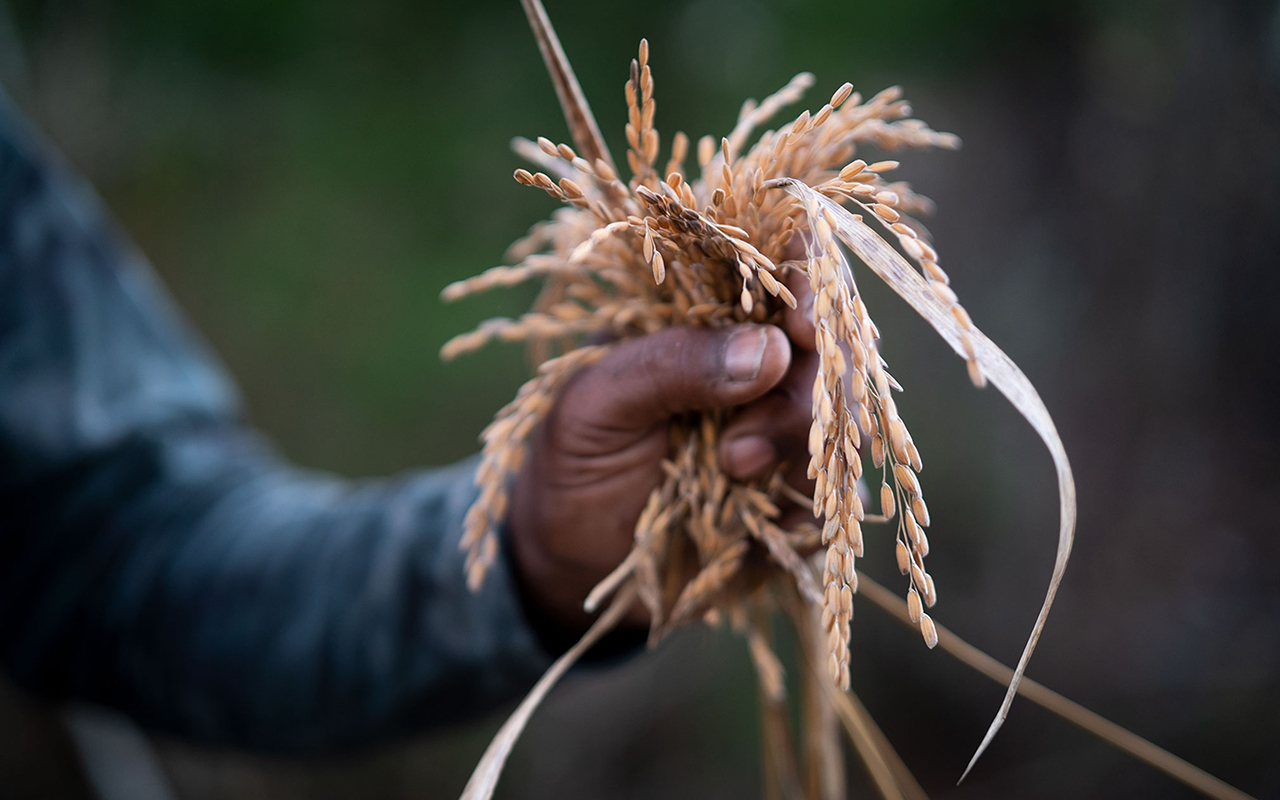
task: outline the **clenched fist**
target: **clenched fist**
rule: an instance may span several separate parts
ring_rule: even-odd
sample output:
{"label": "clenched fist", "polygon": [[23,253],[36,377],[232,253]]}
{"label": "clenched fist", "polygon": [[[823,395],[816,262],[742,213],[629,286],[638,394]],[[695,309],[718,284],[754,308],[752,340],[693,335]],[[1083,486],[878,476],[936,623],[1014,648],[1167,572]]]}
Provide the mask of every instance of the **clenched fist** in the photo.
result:
{"label": "clenched fist", "polygon": [[[516,567],[538,609],[559,624],[580,629],[589,622],[581,606],[590,589],[624,559],[632,546],[634,527],[650,493],[662,480],[661,460],[668,456],[668,423],[673,415],[696,410],[742,407],[723,432],[719,457],[726,474],[742,479],[759,476],[785,461],[791,484],[809,494],[813,485],[805,480],[812,386],[817,367],[808,291],[803,279],[789,282],[800,303],[798,309],[787,314],[784,326],[745,324],[718,330],[678,327],[621,342],[606,356],[577,375],[563,391],[553,411],[534,436],[529,456],[513,490],[509,524]],[[811,519],[811,509],[793,508],[790,513]]]}

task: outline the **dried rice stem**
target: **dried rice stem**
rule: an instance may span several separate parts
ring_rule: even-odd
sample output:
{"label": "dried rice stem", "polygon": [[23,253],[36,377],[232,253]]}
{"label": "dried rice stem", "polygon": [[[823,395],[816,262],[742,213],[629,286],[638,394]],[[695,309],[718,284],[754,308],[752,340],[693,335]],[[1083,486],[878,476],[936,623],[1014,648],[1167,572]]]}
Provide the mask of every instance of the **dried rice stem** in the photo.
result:
{"label": "dried rice stem", "polygon": [[578,151],[589,161],[602,160],[612,168],[614,163],[588,104],[551,23],[540,0],[520,0],[524,9],[553,83]]}
{"label": "dried rice stem", "polygon": [[824,219],[833,218],[837,221],[836,232],[840,239],[927,321],[958,353],[972,364],[1003,393],[1038,433],[1052,455],[1057,473],[1060,505],[1060,526],[1055,563],[1045,599],[1011,680],[1001,707],[961,778],[967,775],[1002,725],[1043,628],[1065,570],[1073,542],[1076,517],[1076,492],[1069,461],[1053,421],[1034,387],[1013,361],[975,327],[963,325],[903,258],[863,223],[833,201],[803,184],[791,179],[781,179],[770,184],[785,189],[806,203],[816,203],[825,211]]}
{"label": "dried rice stem", "polygon": [[[498,549],[492,530],[506,509],[506,483],[522,459],[527,438],[551,407],[586,338],[603,333],[623,339],[677,325],[719,328],[745,322],[779,325],[797,302],[782,279],[786,270],[803,270],[814,296],[815,347],[820,363],[813,387],[808,473],[816,483],[812,498],[794,491],[778,473],[763,481],[733,482],[719,467],[717,445],[734,411],[690,413],[672,421],[664,479],[638,519],[632,553],[586,599],[593,609],[621,585],[634,592],[650,615],[651,645],[677,625],[703,618],[713,625],[726,618],[749,642],[769,695],[778,699],[781,684],[758,615],[770,596],[821,605],[820,611],[796,613],[807,661],[827,664],[826,690],[849,684],[849,630],[858,578],[854,561],[863,554],[862,522],[895,518],[899,566],[908,578],[907,596],[927,645],[936,644],[939,632],[926,612],[938,596],[925,566],[929,512],[920,488],[921,457],[891,395],[902,390],[879,353],[880,332],[866,311],[841,241],[913,304],[966,359],[976,384],[990,377],[1045,437],[1058,467],[1064,521],[1054,579],[1013,684],[1029,658],[1069,552],[1075,505],[1069,470],[1047,415],[1027,380],[978,332],[958,302],[918,216],[929,212],[932,203],[889,175],[899,162],[854,159],[859,147],[955,147],[959,141],[916,120],[897,86],[864,101],[846,83],[816,112],[805,111],[749,144],[755,130],[814,81],[804,72],[760,105],[748,100],[728,137],[703,137],[697,144],[698,179],[685,175],[688,137],[676,134],[664,175],[656,172],[659,141],[648,42],[642,41],[625,88],[629,179],[619,178],[539,0],[523,0],[567,117],[574,145],[518,140],[512,145],[541,171],[516,170],[515,179],[565,204],[508,251],[517,263],[447,287],[447,300],[540,277],[543,286],[531,311],[518,319],[490,320],[445,345],[446,358],[497,340],[526,342],[535,364],[560,351],[568,354],[550,361],[483,434],[485,449],[476,480],[483,489],[464,526],[469,580],[476,587]],[[807,714],[808,796],[840,800],[843,770],[830,703],[811,689],[805,699],[822,713]],[[862,436],[870,437],[873,461],[882,474],[881,516],[867,517],[857,490],[863,472]],[[888,770],[893,761],[856,709],[844,713],[865,757]],[[784,531],[777,524],[784,501],[810,506],[821,523]],[[778,747],[791,747],[780,710],[763,732]],[[789,243],[808,228],[806,258],[792,261]],[[798,554],[826,545],[821,574]],[[880,228],[867,228],[841,202],[876,220]],[[882,237],[890,236],[919,267],[919,274]],[[779,765],[773,785],[798,786]],[[989,741],[1007,711],[1010,694],[984,742]]]}
{"label": "dried rice stem", "polygon": [[794,739],[787,707],[783,667],[773,650],[770,610],[762,599],[753,599],[751,628],[748,634],[748,645],[758,678],[758,690],[761,715],[762,767],[766,797],[775,797],[781,800],[803,800],[804,792],[800,782]]}
{"label": "dried rice stem", "polygon": [[821,631],[818,606],[805,603],[794,593],[784,593],[785,606],[798,636],[801,662],[804,666],[799,675],[802,695],[802,722],[805,732],[806,778],[806,800],[846,800],[846,774],[840,736],[840,723],[827,696],[827,677],[814,667],[826,656],[826,643]]}
{"label": "dried rice stem", "polygon": [[610,607],[601,615],[577,643],[565,653],[550,667],[504,724],[490,743],[463,791],[460,800],[490,800],[496,788],[502,769],[516,742],[533,713],[550,690],[578,659],[607,633],[615,627],[635,601],[635,591],[633,585],[627,585],[618,593]]}
{"label": "dried rice stem", "polygon": [[[1250,796],[1158,746],[1076,703],[1031,679],[1024,677],[1019,684],[1018,693],[1035,703],[1171,777],[1209,797],[1219,800],[1254,800]],[[942,626],[937,626],[939,648],[998,683],[1007,684],[1013,677],[1014,671]],[[913,627],[909,610],[903,602],[889,590],[863,575],[860,594],[901,621]]]}
{"label": "dried rice stem", "polygon": [[[821,623],[812,610],[793,597],[786,607],[799,633],[801,660],[805,668],[801,674],[807,676],[815,694],[813,704],[836,716],[843,726],[874,784],[884,800],[927,800],[927,796],[855,694],[840,689],[824,678],[823,670],[818,666],[827,655]],[[844,800],[843,779],[836,787],[831,781],[834,776],[828,775],[824,781],[824,800]],[[832,743],[828,740],[821,748],[832,750]],[[811,783],[809,797],[818,797]],[[844,769],[841,763],[837,770],[842,779]],[[810,735],[815,731],[811,720],[809,727]],[[840,763],[836,746],[836,764]]]}

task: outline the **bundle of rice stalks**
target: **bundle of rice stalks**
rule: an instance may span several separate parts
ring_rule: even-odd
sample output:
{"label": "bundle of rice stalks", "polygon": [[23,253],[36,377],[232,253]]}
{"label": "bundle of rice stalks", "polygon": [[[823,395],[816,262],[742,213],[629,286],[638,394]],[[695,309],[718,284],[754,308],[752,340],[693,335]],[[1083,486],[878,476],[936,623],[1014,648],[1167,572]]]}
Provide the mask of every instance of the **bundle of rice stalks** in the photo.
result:
{"label": "bundle of rice stalks", "polygon": [[[756,131],[811,86],[814,77],[804,72],[762,102],[747,101],[727,137],[700,139],[689,166],[689,138],[677,132],[659,171],[661,143],[655,124],[654,76],[643,39],[625,85],[628,179],[621,178],[539,2],[523,0],[564,108],[574,144],[517,140],[515,147],[537,170],[516,170],[515,180],[559,199],[565,206],[511,248],[517,262],[451,285],[443,291],[448,301],[538,278],[543,286],[532,311],[516,319],[493,319],[445,344],[442,356],[451,359],[495,340],[526,342],[539,369],[482,434],[483,452],[476,479],[481,494],[465,519],[468,583],[477,590],[498,554],[496,530],[507,511],[507,487],[521,465],[529,438],[574,373],[605,355],[612,342],[678,325],[717,327],[747,322],[777,324],[797,301],[787,285],[808,287],[820,366],[813,386],[808,477],[816,482],[812,497],[801,495],[777,473],[756,480],[736,481],[722,472],[717,457],[720,434],[734,412],[687,413],[672,421],[664,476],[640,514],[630,555],[589,594],[588,612],[614,599],[582,641],[556,663],[499,733],[464,791],[464,798],[488,798],[519,731],[552,683],[636,601],[648,612],[652,645],[684,623],[725,621],[746,637],[760,680],[769,781],[787,797],[843,797],[837,718],[843,722],[885,796],[924,796],[861,707],[849,694],[849,632],[866,522],[889,523],[905,584],[906,614],[932,649],[940,637],[930,613],[939,596],[925,563],[931,519],[920,484],[921,455],[892,397],[901,387],[882,356],[879,331],[859,291],[854,270],[866,267],[908,302],[964,360],[974,385],[994,384],[1044,439],[1057,469],[1061,514],[1057,556],[1047,595],[1001,706],[973,760],[992,739],[1008,710],[1045,621],[1072,547],[1076,496],[1070,466],[1051,419],[1027,377],[970,321],[919,219],[933,204],[893,176],[898,161],[859,159],[862,150],[956,149],[959,139],[918,121],[896,87],[865,100],[846,83],[824,104],[754,138]],[[795,623],[801,648],[805,764],[793,751],[782,667],[771,646],[770,619],[780,610]],[[813,523],[787,530],[780,525],[780,505],[789,501],[812,506]],[[870,476],[878,488],[878,515],[865,510],[858,484]]]}

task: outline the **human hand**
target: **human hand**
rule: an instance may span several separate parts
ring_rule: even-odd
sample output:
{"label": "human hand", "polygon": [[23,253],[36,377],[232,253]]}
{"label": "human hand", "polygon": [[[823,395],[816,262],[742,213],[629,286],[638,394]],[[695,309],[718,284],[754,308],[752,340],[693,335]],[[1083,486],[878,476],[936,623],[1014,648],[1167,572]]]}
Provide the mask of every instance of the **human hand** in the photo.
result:
{"label": "human hand", "polygon": [[[583,370],[566,387],[546,421],[534,435],[529,457],[513,489],[509,525],[515,562],[532,599],[551,620],[578,629],[589,623],[581,604],[592,587],[625,557],[633,544],[634,526],[652,490],[662,481],[661,460],[669,455],[668,423],[672,416],[686,411],[742,407],[723,432],[719,455],[722,469],[733,478],[746,479],[766,474],[780,463],[788,463],[788,481],[805,493],[813,490],[805,477],[813,379],[818,365],[804,279],[788,281],[800,304],[788,314],[783,327],[748,324],[718,330],[678,327],[621,342],[600,361]],[[788,516],[812,519],[812,509],[793,508]]]}

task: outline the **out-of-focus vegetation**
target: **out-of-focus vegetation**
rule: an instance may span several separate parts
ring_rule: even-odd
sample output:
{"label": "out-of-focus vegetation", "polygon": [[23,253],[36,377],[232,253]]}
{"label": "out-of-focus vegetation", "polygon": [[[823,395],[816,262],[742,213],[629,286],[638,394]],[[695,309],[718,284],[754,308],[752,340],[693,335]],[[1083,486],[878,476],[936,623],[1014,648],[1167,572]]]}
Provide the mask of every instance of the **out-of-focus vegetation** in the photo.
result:
{"label": "out-of-focus vegetation", "polygon": [[[528,297],[442,306],[436,295],[445,282],[500,262],[506,245],[552,208],[547,198],[515,186],[509,177],[518,161],[506,145],[513,135],[566,134],[557,103],[518,4],[513,0],[465,3],[337,2],[154,2],[11,4],[9,13],[19,46],[8,57],[7,85],[101,191],[244,386],[252,415],[301,462],[365,474],[458,458],[474,449],[474,435],[521,381],[523,359],[511,348],[443,367],[434,354],[444,339],[484,316],[517,311]],[[663,129],[721,135],[731,127],[741,100],[769,93],[802,68],[820,75],[818,97],[848,78],[873,91],[894,82],[909,82],[916,94],[940,93],[947,79],[988,66],[1026,30],[1061,17],[1063,8],[1015,3],[745,3],[705,0],[696,3],[648,2],[641,13],[623,4],[553,3],[550,10],[612,146],[620,152],[625,111],[621,89],[630,55],[641,35],[652,40]]]}
{"label": "out-of-focus vegetation", "polygon": [[[903,175],[940,204],[932,226],[943,262],[972,317],[1028,372],[1055,416],[1080,480],[1078,549],[1030,674],[1260,797],[1280,795],[1280,540],[1276,530],[1280,271],[1280,10],[1275,2],[1060,0],[1052,2],[705,0],[635,4],[545,0],[607,138],[620,153],[627,63],[641,35],[651,40],[660,130],[723,134],[746,96],[763,97],[801,69],[816,73],[815,104],[846,79],[864,93],[902,82],[923,118],[964,138],[963,151],[913,157]],[[568,135],[517,1],[403,2],[0,0],[0,82],[93,182],[244,388],[250,417],[300,463],[363,476],[453,460],[474,451],[477,432],[527,375],[521,353],[501,346],[445,366],[435,355],[445,339],[482,318],[527,307],[521,292],[442,305],[436,295],[447,282],[500,262],[505,246],[554,207],[546,196],[512,182],[511,136]],[[864,278],[861,285],[895,349],[889,352],[928,474],[939,621],[1006,661],[1019,652],[1050,570],[1055,522],[1052,470],[1035,437],[996,393],[972,391],[960,363],[888,292]],[[758,792],[754,694],[746,655],[733,639],[692,631],[654,655],[571,682],[534,719],[500,797],[738,797]],[[920,645],[919,638],[860,603],[854,623],[853,685],[933,797],[1182,797],[1180,788],[1020,701],[995,746],[962,788],[951,786],[999,702],[1000,689]],[[456,797],[495,720],[363,758],[283,764],[165,746],[166,765],[186,798]],[[890,548],[868,528],[866,570],[880,579],[894,578]]]}

